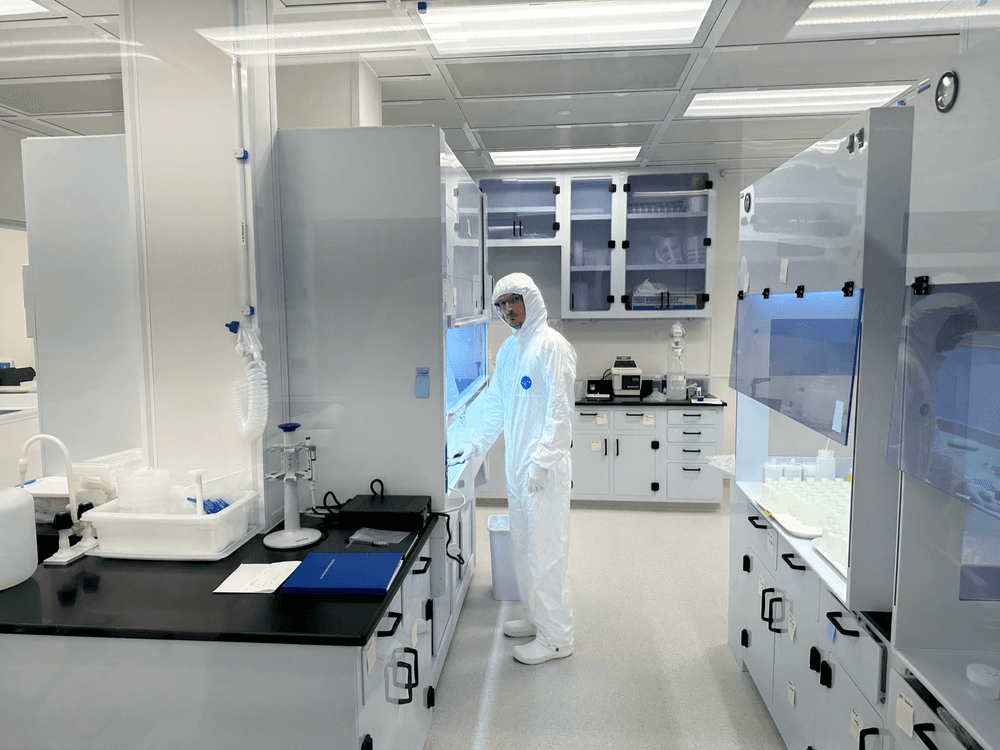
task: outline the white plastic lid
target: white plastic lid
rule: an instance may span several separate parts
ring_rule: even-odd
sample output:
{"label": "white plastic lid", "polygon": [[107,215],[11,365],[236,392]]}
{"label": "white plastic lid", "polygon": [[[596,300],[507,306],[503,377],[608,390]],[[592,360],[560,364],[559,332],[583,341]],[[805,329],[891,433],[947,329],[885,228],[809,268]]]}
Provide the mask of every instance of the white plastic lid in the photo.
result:
{"label": "white plastic lid", "polygon": [[985,692],[989,693],[995,698],[1000,696],[1000,670],[995,667],[978,663],[968,664],[967,671],[967,676],[968,680]]}
{"label": "white plastic lid", "polygon": [[826,458],[834,456],[834,451],[831,449],[819,449],[816,456]]}

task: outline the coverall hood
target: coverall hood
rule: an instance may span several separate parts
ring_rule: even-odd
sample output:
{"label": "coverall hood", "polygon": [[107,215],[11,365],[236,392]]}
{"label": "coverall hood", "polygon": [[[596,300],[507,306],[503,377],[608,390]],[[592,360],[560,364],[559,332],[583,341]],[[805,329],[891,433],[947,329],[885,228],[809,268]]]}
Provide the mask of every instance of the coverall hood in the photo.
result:
{"label": "coverall hood", "polygon": [[520,294],[524,300],[525,312],[525,320],[520,329],[512,329],[519,341],[530,339],[539,328],[547,325],[547,310],[540,292],[531,278],[524,273],[513,273],[502,278],[496,282],[492,299],[494,306],[499,298],[507,294]]}

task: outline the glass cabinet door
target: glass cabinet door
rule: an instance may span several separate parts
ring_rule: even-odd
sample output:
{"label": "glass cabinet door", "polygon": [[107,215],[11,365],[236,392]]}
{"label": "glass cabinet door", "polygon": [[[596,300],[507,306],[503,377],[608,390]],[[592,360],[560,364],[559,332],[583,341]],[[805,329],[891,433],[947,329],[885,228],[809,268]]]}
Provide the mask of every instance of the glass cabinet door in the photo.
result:
{"label": "glass cabinet door", "polygon": [[694,174],[630,175],[626,186],[627,196],[625,259],[625,294],[631,298],[631,310],[701,309],[704,304],[706,284],[708,222],[708,206],[707,173]]}
{"label": "glass cabinet door", "polygon": [[612,179],[608,177],[593,178],[577,178],[572,180],[571,195],[570,309],[574,311],[606,311],[610,310],[611,279],[612,195],[611,191]]}
{"label": "glass cabinet door", "polygon": [[482,179],[479,186],[487,196],[487,238],[491,240],[550,239],[556,237],[558,226],[556,219],[556,202],[557,188],[555,179],[514,178]]}

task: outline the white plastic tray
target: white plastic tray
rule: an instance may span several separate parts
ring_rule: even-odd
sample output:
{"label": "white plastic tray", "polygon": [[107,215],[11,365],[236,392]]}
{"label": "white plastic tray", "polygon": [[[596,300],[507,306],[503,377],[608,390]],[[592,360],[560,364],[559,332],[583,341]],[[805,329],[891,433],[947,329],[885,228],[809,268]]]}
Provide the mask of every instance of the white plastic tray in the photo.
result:
{"label": "white plastic tray", "polygon": [[260,526],[251,526],[246,534],[226,548],[218,552],[201,554],[195,553],[171,553],[102,551],[99,546],[86,552],[87,555],[109,558],[120,559],[166,561],[215,561],[225,558],[248,541],[262,530]]}
{"label": "white plastic tray", "polygon": [[802,523],[792,515],[780,513],[776,514],[757,500],[757,503],[768,515],[772,519],[782,527],[789,535],[805,539],[814,539],[822,535],[822,528],[808,526]]}
{"label": "white plastic tray", "polygon": [[841,563],[832,559],[825,550],[822,543],[822,538],[814,538],[811,542],[814,549],[832,566],[839,572],[846,577],[847,574],[845,566]]}

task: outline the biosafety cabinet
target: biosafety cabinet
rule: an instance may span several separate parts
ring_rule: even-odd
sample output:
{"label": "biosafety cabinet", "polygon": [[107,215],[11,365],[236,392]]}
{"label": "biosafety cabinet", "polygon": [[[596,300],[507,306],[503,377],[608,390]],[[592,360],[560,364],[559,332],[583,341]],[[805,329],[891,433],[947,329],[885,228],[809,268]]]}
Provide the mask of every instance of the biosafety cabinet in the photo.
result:
{"label": "biosafety cabinet", "polygon": [[1000,113],[994,74],[1000,64],[1000,38],[994,36],[938,70],[902,106],[870,110],[745,190],[740,195],[739,291],[732,376],[737,398],[736,473],[731,486],[730,647],[752,678],[789,748],[1000,748],[1000,702],[989,697],[1000,662],[1000,298],[1000,146],[993,126]]}
{"label": "biosafety cabinet", "polygon": [[[429,127],[281,130],[277,133],[287,350],[289,416],[318,447],[317,486],[334,489],[341,501],[373,491],[373,480],[381,480],[385,495],[428,495],[434,511],[444,513],[432,540],[432,594],[435,624],[446,623],[452,633],[475,563],[474,469],[468,463],[448,470],[445,458],[449,432],[460,427],[465,407],[487,382],[486,326],[490,316],[484,309],[486,279],[480,191],[444,142],[440,129]],[[436,629],[436,649],[444,643],[445,628]],[[446,558],[449,541],[458,550]]]}

